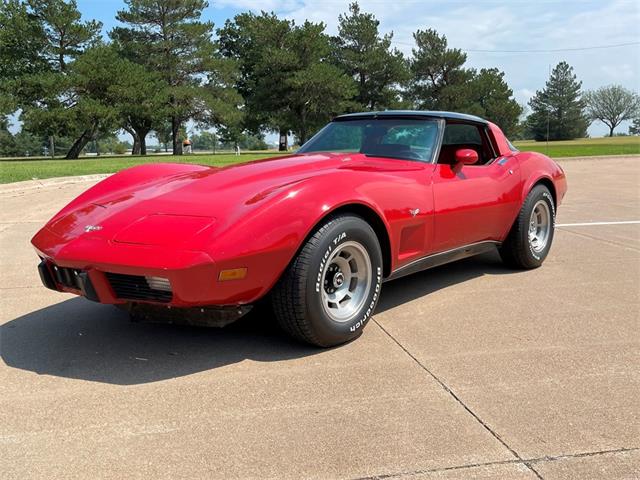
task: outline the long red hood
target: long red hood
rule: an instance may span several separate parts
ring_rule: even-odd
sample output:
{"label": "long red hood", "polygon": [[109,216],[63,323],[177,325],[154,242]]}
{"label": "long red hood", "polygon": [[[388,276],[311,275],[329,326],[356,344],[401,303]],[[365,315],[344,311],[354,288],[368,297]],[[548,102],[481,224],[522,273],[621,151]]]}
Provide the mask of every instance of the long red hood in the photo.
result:
{"label": "long red hood", "polygon": [[221,221],[233,224],[238,218],[248,215],[265,201],[282,191],[313,177],[343,170],[394,171],[421,168],[416,162],[369,158],[360,154],[315,154],[287,156],[219,168],[179,164],[171,174],[151,175],[154,167],[161,171],[170,165],[145,165],[148,177],[133,183],[123,181],[93,192],[91,190],[64,209],[45,226],[60,237],[70,240],[81,236],[126,243],[181,246],[197,235],[210,238],[208,234]]}

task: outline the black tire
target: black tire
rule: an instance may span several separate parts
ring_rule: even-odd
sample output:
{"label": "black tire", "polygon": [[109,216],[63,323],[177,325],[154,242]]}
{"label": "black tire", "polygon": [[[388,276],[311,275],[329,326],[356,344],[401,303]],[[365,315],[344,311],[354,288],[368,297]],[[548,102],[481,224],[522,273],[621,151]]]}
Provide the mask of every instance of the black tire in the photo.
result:
{"label": "black tire", "polygon": [[[329,219],[314,232],[288,267],[272,292],[272,302],[276,318],[282,329],[295,338],[317,346],[328,347],[351,341],[359,336],[374,310],[380,294],[382,279],[382,254],[376,234],[368,223],[360,217],[353,215],[341,215]],[[337,321],[330,316],[323,305],[323,291],[332,259],[334,255],[354,244],[360,245],[368,255],[370,262],[370,279],[365,281],[363,285],[371,285],[360,296],[360,300],[354,307],[363,302],[353,315]]]}
{"label": "black tire", "polygon": [[[553,240],[555,225],[555,207],[553,198],[550,191],[546,186],[538,184],[529,192],[513,225],[499,251],[502,259],[505,264],[513,268],[524,269],[531,269],[541,266],[548,254]],[[540,201],[546,203],[550,215],[548,236],[544,248],[537,250],[529,237],[529,227],[533,210]]]}

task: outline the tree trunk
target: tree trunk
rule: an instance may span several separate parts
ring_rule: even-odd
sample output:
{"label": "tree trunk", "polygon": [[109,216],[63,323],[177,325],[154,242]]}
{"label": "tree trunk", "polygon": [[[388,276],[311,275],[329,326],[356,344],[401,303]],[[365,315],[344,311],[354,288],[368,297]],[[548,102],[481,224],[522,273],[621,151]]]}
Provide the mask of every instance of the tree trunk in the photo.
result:
{"label": "tree trunk", "polygon": [[51,158],[54,158],[55,156],[55,146],[54,139],[53,135],[50,135],[49,138],[49,147]]}
{"label": "tree trunk", "polygon": [[172,129],[172,155],[182,155],[182,143],[178,137],[179,133],[180,125],[180,120],[176,117],[171,117]]}
{"label": "tree trunk", "polygon": [[79,155],[84,148],[87,144],[92,138],[97,128],[97,124],[94,124],[92,127],[84,131],[80,137],[73,144],[64,159],[78,159]]}
{"label": "tree trunk", "polygon": [[614,135],[614,128],[616,128],[612,126],[608,127],[610,128],[609,137],[613,137]]}
{"label": "tree trunk", "polygon": [[132,155],[140,155],[141,149],[140,140],[137,134],[133,137]]}
{"label": "tree trunk", "polygon": [[147,132],[139,132],[138,134],[140,141],[139,139],[140,147],[140,153],[141,155],[145,155],[147,154],[146,141]]}
{"label": "tree trunk", "polygon": [[279,151],[287,151],[288,149],[288,144],[287,131],[281,128],[279,130]]}
{"label": "tree trunk", "polygon": [[126,126],[122,128],[132,136],[133,143],[132,148],[132,155],[139,155],[140,153],[140,141],[138,133],[132,128],[130,126]]}

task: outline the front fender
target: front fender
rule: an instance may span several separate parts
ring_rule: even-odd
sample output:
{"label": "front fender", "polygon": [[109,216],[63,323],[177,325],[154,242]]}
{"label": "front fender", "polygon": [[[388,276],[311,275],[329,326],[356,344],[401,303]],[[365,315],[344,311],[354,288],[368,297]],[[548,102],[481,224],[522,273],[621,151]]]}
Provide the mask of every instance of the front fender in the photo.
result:
{"label": "front fender", "polygon": [[306,240],[323,219],[348,205],[355,205],[368,210],[379,217],[389,238],[393,238],[384,207],[375,192],[385,188],[378,179],[374,180],[360,172],[342,171],[337,174],[333,173],[308,178],[280,189],[260,201],[258,205],[232,224],[219,225],[214,239],[208,251],[219,269],[248,268],[246,280],[254,287],[255,297],[252,301],[267,293],[275,284]]}

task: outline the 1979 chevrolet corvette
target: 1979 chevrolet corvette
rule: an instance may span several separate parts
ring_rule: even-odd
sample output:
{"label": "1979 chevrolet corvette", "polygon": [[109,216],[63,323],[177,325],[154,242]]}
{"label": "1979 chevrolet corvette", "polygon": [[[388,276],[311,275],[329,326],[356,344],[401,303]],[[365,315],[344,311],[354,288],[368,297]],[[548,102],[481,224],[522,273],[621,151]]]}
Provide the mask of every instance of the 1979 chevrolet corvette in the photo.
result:
{"label": "1979 chevrolet corvette", "polygon": [[121,171],[84,192],[53,217],[31,240],[41,260],[38,271],[46,288],[78,294],[97,302],[120,305],[136,315],[160,318],[182,313],[189,323],[226,324],[247,312],[255,302],[269,294],[278,321],[285,330],[297,338],[319,346],[336,345],[358,337],[376,307],[384,281],[497,248],[506,265],[526,269],[541,266],[553,241],[555,212],[567,189],[562,168],[543,154],[516,151],[497,126],[478,117],[447,112],[389,111],[339,116],[308,141],[296,154],[221,168],[184,164],[147,164]]}

